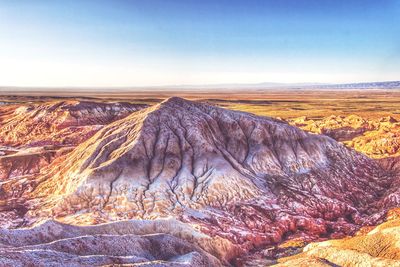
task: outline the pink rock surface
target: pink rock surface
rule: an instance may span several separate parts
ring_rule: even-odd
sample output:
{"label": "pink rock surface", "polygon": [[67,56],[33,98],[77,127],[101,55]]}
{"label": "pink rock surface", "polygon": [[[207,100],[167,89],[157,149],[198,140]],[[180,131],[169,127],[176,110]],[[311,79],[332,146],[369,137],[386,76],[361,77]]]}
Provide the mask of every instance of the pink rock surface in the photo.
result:
{"label": "pink rock surface", "polygon": [[106,127],[75,150],[64,164],[56,172],[44,177],[31,194],[36,197],[42,196],[45,200],[31,212],[33,218],[41,214],[51,217],[67,217],[78,212],[95,214],[106,221],[122,218],[152,218],[172,216],[196,223],[211,235],[219,235],[241,244],[261,245],[276,243],[293,234],[303,233],[308,236],[314,237],[353,233],[360,224],[367,223],[374,211],[374,203],[383,195],[393,178],[389,175],[374,161],[350,149],[328,137],[310,134],[279,120],[226,110],[177,98],[170,98],[165,102],[133,114]]}
{"label": "pink rock surface", "polygon": [[[27,225],[49,218],[77,224],[91,224],[129,219],[143,219],[174,218],[217,240],[224,240],[240,248],[227,254],[209,252],[225,264],[230,260],[254,250],[292,238],[300,238],[307,241],[328,238],[336,238],[355,233],[360,226],[378,223],[382,220],[386,208],[393,205],[386,201],[393,190],[388,188],[396,183],[396,174],[377,162],[324,135],[311,134],[280,120],[220,108],[179,98],[171,98],[159,104],[133,113],[100,129],[89,139],[75,148],[72,152],[54,161],[40,174],[29,179],[22,177],[8,181],[1,186],[5,197],[0,206],[9,207],[7,215],[19,219],[18,226]],[[137,242],[149,242],[147,238],[141,237]],[[24,212],[18,213],[16,207],[25,208]],[[85,244],[93,239],[84,239]]]}

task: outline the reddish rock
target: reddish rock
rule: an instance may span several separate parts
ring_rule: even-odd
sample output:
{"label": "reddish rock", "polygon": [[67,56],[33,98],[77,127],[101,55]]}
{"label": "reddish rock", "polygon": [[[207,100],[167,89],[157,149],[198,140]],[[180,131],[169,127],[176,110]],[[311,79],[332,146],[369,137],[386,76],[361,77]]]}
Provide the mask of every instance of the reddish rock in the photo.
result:
{"label": "reddish rock", "polygon": [[[397,177],[395,173],[377,162],[349,148],[329,137],[309,133],[276,119],[227,110],[178,98],[171,98],[159,104],[136,112],[103,127],[67,155],[57,158],[39,174],[27,179],[23,177],[7,180],[2,186],[5,198],[0,206],[14,207],[10,212],[17,213],[17,207],[23,207],[27,210],[20,216],[23,225],[31,225],[40,220],[55,218],[69,223],[88,224],[129,219],[154,219],[172,217],[201,231],[214,240],[224,240],[241,248],[228,256],[231,259],[247,252],[261,249],[289,239],[299,239],[307,241],[353,234],[362,226],[380,222],[386,208],[397,203]],[[65,111],[60,104],[52,107],[46,112],[32,110],[17,110],[22,114],[45,114],[36,119],[42,127],[51,120],[58,123],[52,129],[51,138],[40,138],[34,141],[43,144],[61,144],[47,142],[60,134],[70,144],[81,131],[79,123],[83,122],[91,127],[100,122],[104,123],[106,117],[90,116],[88,109],[85,104],[77,104],[78,113],[72,108],[65,120],[54,120],[51,114]],[[361,125],[367,123],[355,117],[350,120]],[[99,109],[107,112],[107,105]],[[6,135],[6,139],[12,141],[11,135]]]}

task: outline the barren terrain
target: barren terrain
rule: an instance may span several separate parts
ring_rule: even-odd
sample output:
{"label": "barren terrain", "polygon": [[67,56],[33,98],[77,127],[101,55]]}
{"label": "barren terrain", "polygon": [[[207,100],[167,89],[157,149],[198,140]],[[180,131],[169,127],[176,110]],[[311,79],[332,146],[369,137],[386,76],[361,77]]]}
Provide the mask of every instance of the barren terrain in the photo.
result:
{"label": "barren terrain", "polygon": [[0,239],[0,264],[7,266],[42,265],[57,265],[62,261],[74,266],[126,264],[165,266],[263,266],[274,264],[285,266],[328,266],[333,263],[343,267],[361,264],[368,266],[400,266],[396,235],[398,228],[396,207],[400,205],[399,157],[400,153],[400,92],[395,90],[340,91],[322,90],[274,90],[251,92],[238,91],[229,95],[223,93],[178,91],[130,92],[88,94],[83,92],[61,93],[38,92],[29,94],[4,92],[0,101],[0,220],[2,231]]}

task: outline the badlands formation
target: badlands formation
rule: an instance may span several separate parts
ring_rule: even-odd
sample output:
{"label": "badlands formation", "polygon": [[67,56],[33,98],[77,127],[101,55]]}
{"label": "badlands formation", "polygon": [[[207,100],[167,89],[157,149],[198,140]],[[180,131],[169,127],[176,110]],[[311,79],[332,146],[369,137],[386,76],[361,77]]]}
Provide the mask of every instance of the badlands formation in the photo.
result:
{"label": "badlands formation", "polygon": [[47,165],[54,159],[69,152],[77,145],[83,142],[104,126],[129,114],[134,111],[144,107],[144,105],[134,105],[126,103],[99,103],[83,101],[60,101],[59,102],[19,105],[8,105],[0,106],[0,179],[8,179],[13,177],[39,173],[40,169]]}
{"label": "badlands formation", "polygon": [[339,141],[343,142],[348,146],[371,157],[376,159],[400,156],[400,123],[394,118],[390,116],[368,120],[356,115],[342,116],[335,116],[333,115],[319,120],[307,119],[306,117],[302,117],[289,120],[290,123],[303,129],[310,132],[327,135]]}
{"label": "badlands formation", "polygon": [[[332,263],[342,266],[353,266],[355,257],[372,266],[398,265],[398,253],[374,253],[372,248],[360,248],[354,240],[346,246],[337,245],[334,240],[308,244],[304,249],[296,244],[342,238],[356,234],[359,242],[370,243],[379,234],[392,241],[381,245],[396,250],[396,222],[388,228],[380,226],[368,233],[372,226],[385,222],[389,210],[400,205],[400,193],[396,158],[384,159],[387,155],[396,156],[397,149],[386,142],[397,144],[397,122],[391,118],[371,122],[358,118],[328,118],[322,121],[312,121],[302,118],[285,121],[222,108],[174,97],[152,106],[123,103],[73,102],[64,101],[23,106],[5,105],[0,107],[0,154],[0,223],[2,227],[0,238],[0,266],[56,266],[63,262],[71,266],[96,266],[118,264],[141,266],[249,266],[278,263],[284,266],[298,266],[304,265],[327,266]],[[300,252],[299,257],[276,260]],[[335,262],[334,253],[342,255],[341,261]]]}

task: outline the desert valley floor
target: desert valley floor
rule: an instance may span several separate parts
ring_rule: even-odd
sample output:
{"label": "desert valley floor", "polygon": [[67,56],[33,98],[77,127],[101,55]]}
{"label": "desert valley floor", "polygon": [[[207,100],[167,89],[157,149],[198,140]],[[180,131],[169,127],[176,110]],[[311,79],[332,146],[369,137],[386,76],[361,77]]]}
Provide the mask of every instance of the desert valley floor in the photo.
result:
{"label": "desert valley floor", "polygon": [[3,93],[0,99],[0,266],[329,266],[400,266],[400,140],[400,90],[269,90],[262,91],[226,93],[178,91],[101,93],[69,92],[27,92],[20,91]]}

